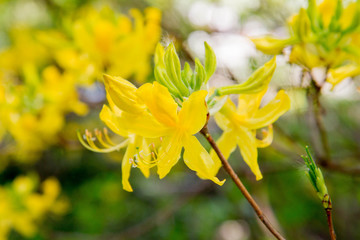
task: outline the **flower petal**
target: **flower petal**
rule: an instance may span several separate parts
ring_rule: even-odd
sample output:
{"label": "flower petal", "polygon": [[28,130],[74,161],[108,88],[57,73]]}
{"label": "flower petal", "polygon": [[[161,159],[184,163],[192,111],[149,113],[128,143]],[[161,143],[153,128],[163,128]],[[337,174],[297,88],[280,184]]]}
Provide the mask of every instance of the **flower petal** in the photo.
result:
{"label": "flower petal", "polygon": [[121,126],[118,122],[118,117],[107,105],[103,105],[103,107],[100,113],[100,119],[115,133],[121,136],[126,136],[128,135],[128,131]]}
{"label": "flower petal", "polygon": [[272,143],[273,137],[273,126],[271,125],[268,126],[268,131],[264,130],[263,131],[263,139],[256,139],[257,148],[264,148],[268,146]]}
{"label": "flower petal", "polygon": [[187,136],[183,138],[184,149],[185,149],[183,158],[185,163],[191,170],[195,171],[200,178],[212,180],[214,182],[219,185],[223,185],[226,180],[220,181],[216,176],[219,169],[219,165],[221,165],[220,160],[211,158],[210,154],[208,153],[200,143],[195,136]]}
{"label": "flower petal", "polygon": [[160,179],[164,178],[169,172],[171,169],[177,162],[180,157],[180,155],[182,147],[182,139],[183,135],[179,132],[175,133],[175,134],[168,136],[164,138],[158,153],[158,163],[157,167],[158,167],[157,171],[159,175]]}
{"label": "flower petal", "polygon": [[231,126],[232,122],[236,117],[236,107],[234,103],[228,98],[226,102],[220,110],[219,112],[214,115],[215,120],[218,125],[221,129],[225,131],[229,129]]}
{"label": "flower petal", "polygon": [[253,38],[251,39],[254,44],[255,44],[256,48],[266,54],[274,55],[281,54],[282,50],[287,46],[292,44],[296,41],[292,38],[286,39],[279,39],[273,38],[270,36],[263,36],[265,37],[257,38]]}
{"label": "flower petal", "polygon": [[333,85],[334,88],[339,82],[348,77],[352,77],[356,75],[360,74],[360,66],[358,65],[348,64],[334,69],[330,69],[328,74],[327,81]]}
{"label": "flower petal", "polygon": [[[236,136],[234,131],[230,130],[226,131],[224,131],[220,138],[216,141],[216,143],[221,151],[225,159],[228,159],[232,152],[235,150],[236,146]],[[210,152],[211,157],[214,159],[216,159],[216,163],[220,165],[216,166],[218,167],[218,170],[221,166],[221,162],[215,151],[212,149]]]}
{"label": "flower petal", "polygon": [[290,99],[286,93],[282,90],[280,91],[279,91],[275,98],[271,101],[265,106],[256,112],[253,117],[247,120],[244,124],[247,128],[252,129],[258,129],[269,125],[276,121],[279,117],[289,110],[290,106]]}
{"label": "flower petal", "polygon": [[173,131],[169,128],[161,124],[149,113],[145,111],[141,114],[134,114],[123,112],[121,114],[117,119],[118,127],[120,128],[127,129],[129,133],[133,133],[147,138],[155,138],[167,135]]}
{"label": "flower petal", "polygon": [[255,134],[250,130],[240,127],[236,129],[237,141],[237,143],[240,149],[241,154],[244,160],[256,177],[256,181],[262,179],[262,175],[260,171],[257,158],[258,156],[257,148]]}
{"label": "flower petal", "polygon": [[138,148],[136,155],[139,161],[137,163],[138,168],[139,168],[145,177],[148,178],[150,175],[150,166],[146,163],[150,163],[151,159],[151,154],[148,143],[147,142],[144,138],[137,136],[135,137],[138,138],[136,142],[136,145]]}
{"label": "flower petal", "polygon": [[134,139],[129,139],[129,144],[124,155],[122,162],[122,181],[123,189],[129,192],[132,192],[133,190],[129,182],[130,174],[132,168],[133,162],[130,162],[134,160],[133,157],[135,154],[135,152],[136,148],[134,143]]}
{"label": "flower petal", "polygon": [[208,111],[207,106],[205,100],[206,94],[207,96],[207,91],[201,90],[191,94],[189,98],[184,102],[182,107],[179,113],[179,123],[183,129],[184,129],[191,135],[195,134],[201,130],[205,124],[207,120],[207,115]]}
{"label": "flower petal", "polygon": [[145,106],[139,100],[136,94],[137,89],[133,84],[126,80],[120,77],[113,77],[108,75],[104,75],[104,80],[106,91],[109,96],[119,109],[135,114],[143,112],[145,110]]}
{"label": "flower petal", "polygon": [[148,83],[141,86],[137,91],[138,95],[144,102],[150,111],[153,116],[161,123],[166,124],[164,125],[172,127],[176,126],[178,118],[177,115],[177,107],[178,107],[176,103],[171,96],[167,88],[163,86],[156,82],[152,84]]}
{"label": "flower petal", "polygon": [[237,112],[240,115],[251,117],[255,114],[259,107],[261,103],[261,101],[263,97],[267,91],[267,88],[256,94],[243,94],[239,95],[238,101]]}

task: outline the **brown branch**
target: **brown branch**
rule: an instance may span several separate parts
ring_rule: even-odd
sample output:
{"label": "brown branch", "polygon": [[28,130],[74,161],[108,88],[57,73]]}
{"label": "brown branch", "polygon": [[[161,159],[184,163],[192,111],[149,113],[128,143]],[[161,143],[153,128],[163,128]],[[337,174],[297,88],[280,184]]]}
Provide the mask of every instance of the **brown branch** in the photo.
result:
{"label": "brown branch", "polygon": [[325,210],[326,212],[328,224],[330,236],[331,240],[336,240],[336,236],[333,224],[332,217],[332,209],[330,208],[326,208]]}
{"label": "brown branch", "polygon": [[231,166],[228,162],[224,157],[208,130],[207,126],[206,124],[200,132],[206,139],[210,144],[218,156],[221,161],[224,168],[228,173],[231,177],[234,182],[247,200],[250,204],[256,213],[259,218],[268,229],[276,238],[277,239],[281,240],[285,240],[285,239],[271,224],[260,208],[247,190],[238,176],[234,171]]}

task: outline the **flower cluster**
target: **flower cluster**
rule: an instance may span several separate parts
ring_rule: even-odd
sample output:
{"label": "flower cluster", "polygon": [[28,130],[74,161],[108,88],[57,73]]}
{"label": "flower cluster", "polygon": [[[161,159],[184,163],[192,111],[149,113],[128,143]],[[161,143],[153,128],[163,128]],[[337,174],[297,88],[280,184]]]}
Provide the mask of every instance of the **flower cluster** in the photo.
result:
{"label": "flower cluster", "polygon": [[267,54],[280,54],[285,47],[291,46],[291,52],[289,58],[289,62],[298,64],[308,70],[318,67],[324,67],[328,69],[327,81],[335,86],[346,77],[351,77],[360,74],[359,56],[360,52],[359,38],[360,36],[360,21],[359,17],[360,11],[360,5],[359,1],[350,3],[344,8],[341,1],[335,0],[324,0],[318,7],[315,0],[309,0],[307,9],[302,8],[299,13],[290,18],[288,24],[290,31],[290,37],[286,39],[278,39],[268,36],[252,39],[258,49]]}
{"label": "flower cluster", "polygon": [[36,176],[31,175],[27,176],[18,176],[12,183],[0,188],[0,239],[6,239],[11,230],[14,230],[26,238],[33,237],[39,230],[39,225],[43,223],[45,218],[50,214],[57,216],[65,214],[68,208],[68,202],[66,199],[59,197],[61,189],[58,181],[54,178],[49,178],[41,183],[41,193],[38,193],[38,181]]}
{"label": "flower cluster", "polygon": [[[123,185],[125,190],[132,191],[129,181],[131,166],[138,166],[145,176],[149,176],[149,168],[156,166],[160,178],[165,177],[180,158],[182,149],[184,149],[183,158],[185,164],[201,178],[211,180],[220,185],[224,182],[219,180],[216,176],[221,164],[220,160],[205,149],[194,135],[200,131],[207,123],[209,114],[221,109],[215,116],[219,125],[224,129],[224,134],[218,141],[220,148],[228,158],[238,143],[244,159],[259,180],[261,175],[257,162],[257,147],[264,147],[270,144],[272,140],[272,132],[271,123],[290,108],[288,96],[282,91],[265,107],[258,109],[261,101],[275,68],[275,58],[256,72],[245,82],[239,85],[220,88],[210,92],[207,82],[216,69],[216,60],[215,55],[209,45],[205,42],[205,62],[203,66],[197,58],[195,62],[195,71],[191,70],[190,65],[185,63],[183,71],[173,44],[169,45],[166,50],[160,45],[157,46],[155,58],[155,73],[156,81],[152,83],[146,83],[138,88],[123,78],[105,75],[104,79],[109,106],[104,105],[99,117],[113,132],[127,139],[117,145],[109,141],[105,142],[103,136],[99,131],[95,132],[98,142],[103,148],[97,146],[91,133],[85,132],[85,142],[79,134],[80,141],[89,149],[99,152],[108,152],[127,146],[122,163]],[[261,140],[256,138],[256,129],[268,126],[270,130],[265,133],[265,138]],[[242,93],[239,97],[238,108],[224,95]]]}
{"label": "flower cluster", "polygon": [[66,34],[61,32],[39,32],[38,36],[41,41],[50,48],[53,53],[55,59],[62,68],[76,76],[79,82],[84,83],[91,83],[97,79],[101,79],[101,75],[105,72],[112,75],[120,75],[127,78],[132,77],[140,82],[144,82],[148,76],[151,70],[150,63],[150,58],[154,51],[156,43],[159,41],[161,33],[161,11],[155,8],[146,8],[143,15],[138,9],[133,9],[129,12],[132,18],[122,15],[116,14],[110,7],[105,7],[98,11],[91,7],[86,7],[80,10],[77,18],[70,27],[70,33]]}
{"label": "flower cluster", "polygon": [[[140,82],[145,81],[150,73],[150,58],[160,37],[161,29],[160,25],[161,17],[160,10],[148,7],[143,15],[137,8],[130,11],[132,18],[118,14],[106,7],[99,11],[91,7],[86,6],[76,13],[76,19],[64,18],[62,27],[44,30],[34,29],[23,27],[12,27],[9,36],[11,44],[0,51],[0,129],[1,155],[12,156],[19,160],[27,162],[37,160],[43,150],[47,149],[50,145],[58,143],[60,131],[64,128],[67,114],[72,113],[80,115],[86,114],[88,110],[87,106],[79,100],[78,88],[93,83],[102,72],[130,77],[134,76]],[[6,164],[3,160],[2,165]]]}

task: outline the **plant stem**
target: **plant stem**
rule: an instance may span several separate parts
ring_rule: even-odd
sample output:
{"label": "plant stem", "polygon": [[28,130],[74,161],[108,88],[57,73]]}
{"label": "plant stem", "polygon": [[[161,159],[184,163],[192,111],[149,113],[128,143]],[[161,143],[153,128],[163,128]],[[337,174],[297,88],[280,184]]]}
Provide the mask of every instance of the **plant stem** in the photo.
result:
{"label": "plant stem", "polygon": [[234,182],[247,200],[250,204],[256,213],[259,218],[269,230],[275,237],[277,239],[281,240],[285,240],[285,239],[271,224],[260,208],[245,187],[240,179],[226,159],[224,157],[208,130],[207,126],[206,124],[200,132],[206,139],[210,144],[218,156],[221,161],[224,168],[228,173],[231,177]]}
{"label": "plant stem", "polygon": [[329,229],[330,237],[331,240],[336,240],[336,236],[333,224],[332,217],[332,209],[330,208],[326,208],[328,209],[325,209],[327,217],[328,225]]}
{"label": "plant stem", "polygon": [[317,86],[317,85],[313,77],[312,77],[311,73],[309,73],[311,78],[311,85],[309,89],[308,90],[308,95],[312,104],[313,111],[315,123],[319,133],[320,137],[320,141],[322,146],[323,152],[324,153],[319,156],[320,155],[318,154],[317,158],[321,160],[321,165],[326,165],[330,163],[331,161],[330,150],[326,129],[323,122],[322,114],[323,108],[320,101],[320,95],[321,87]]}

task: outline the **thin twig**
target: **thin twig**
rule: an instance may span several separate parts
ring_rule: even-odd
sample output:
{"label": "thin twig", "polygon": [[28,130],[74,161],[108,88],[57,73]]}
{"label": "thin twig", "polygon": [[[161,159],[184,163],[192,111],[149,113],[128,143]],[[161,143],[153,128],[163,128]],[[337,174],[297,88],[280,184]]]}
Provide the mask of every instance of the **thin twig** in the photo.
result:
{"label": "thin twig", "polygon": [[331,240],[336,240],[336,236],[333,224],[332,217],[332,209],[330,208],[326,208],[325,210],[326,212],[328,224],[330,236]]}
{"label": "thin twig", "polygon": [[207,126],[206,124],[200,132],[206,139],[210,144],[218,156],[221,161],[224,168],[228,173],[231,177],[234,182],[247,200],[253,208],[259,218],[269,230],[276,238],[277,239],[281,240],[285,240],[285,239],[271,224],[260,208],[247,190],[238,176],[234,171],[231,166],[228,162],[224,157],[208,130]]}

